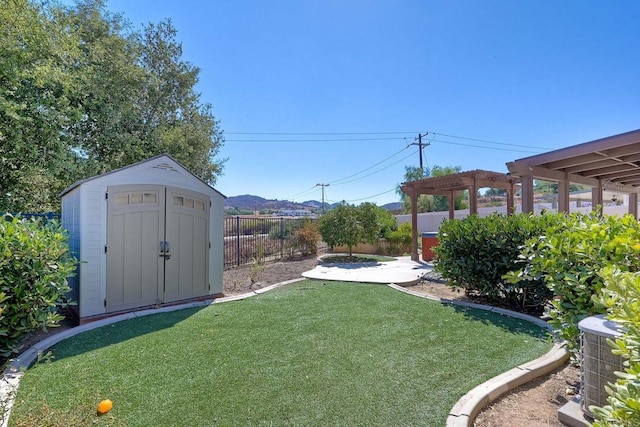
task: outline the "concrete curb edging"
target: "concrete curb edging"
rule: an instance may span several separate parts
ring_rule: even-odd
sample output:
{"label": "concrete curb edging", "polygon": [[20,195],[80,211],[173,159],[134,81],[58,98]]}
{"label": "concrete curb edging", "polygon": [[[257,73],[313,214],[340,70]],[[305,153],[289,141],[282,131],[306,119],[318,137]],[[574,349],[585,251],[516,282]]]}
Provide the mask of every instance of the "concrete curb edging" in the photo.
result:
{"label": "concrete curb edging", "polygon": [[[555,343],[549,352],[538,358],[518,366],[479,385],[460,398],[451,410],[446,422],[446,427],[472,427],[476,417],[483,408],[504,394],[527,382],[551,372],[566,363],[571,356],[563,347],[562,343]],[[544,321],[536,317],[501,308],[485,305],[440,298],[419,293],[391,283],[389,287],[411,295],[440,302],[446,304],[464,306],[494,312],[504,315],[525,320],[549,330],[552,328]]]}

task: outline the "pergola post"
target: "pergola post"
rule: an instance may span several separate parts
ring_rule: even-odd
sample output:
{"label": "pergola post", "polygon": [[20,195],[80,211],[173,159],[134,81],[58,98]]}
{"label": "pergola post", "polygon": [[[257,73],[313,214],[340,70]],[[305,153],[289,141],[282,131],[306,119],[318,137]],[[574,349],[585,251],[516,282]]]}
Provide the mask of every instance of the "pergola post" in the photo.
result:
{"label": "pergola post", "polygon": [[533,175],[521,175],[521,185],[522,213],[534,213],[534,196],[533,179]]}
{"label": "pergola post", "polygon": [[454,191],[450,191],[448,195],[448,205],[449,219],[451,220],[455,218],[455,204],[456,194]]}
{"label": "pergola post", "polygon": [[638,217],[638,193],[630,193],[628,197],[628,201],[629,205],[628,209],[628,213],[632,215],[637,219]]}
{"label": "pergola post", "polygon": [[558,182],[558,212],[562,212],[569,213],[569,198],[570,200],[569,191],[569,183],[566,179]]}
{"label": "pergola post", "polygon": [[598,205],[600,208],[600,215],[604,214],[603,213],[603,194],[604,190],[602,186],[603,185],[600,185],[592,187],[592,211],[594,211],[598,209]]}
{"label": "pergola post", "polygon": [[418,195],[415,189],[411,188],[409,192],[410,199],[411,203],[411,210],[412,232],[412,248],[411,259],[414,261],[419,261],[418,246],[418,207],[417,203]]}
{"label": "pergola post", "polygon": [[477,185],[477,181],[474,176],[472,185],[468,187],[469,195],[469,201],[470,215],[476,214],[478,213],[477,200],[477,193],[478,189]]}
{"label": "pergola post", "polygon": [[513,215],[515,202],[514,203],[515,187],[513,181],[510,182],[510,186],[511,187],[506,190],[507,196],[507,215]]}

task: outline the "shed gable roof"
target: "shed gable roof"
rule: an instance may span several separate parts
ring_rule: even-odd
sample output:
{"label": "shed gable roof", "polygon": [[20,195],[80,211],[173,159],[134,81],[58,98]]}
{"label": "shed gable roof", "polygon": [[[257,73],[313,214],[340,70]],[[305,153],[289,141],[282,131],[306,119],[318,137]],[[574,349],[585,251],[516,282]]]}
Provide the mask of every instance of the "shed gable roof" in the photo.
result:
{"label": "shed gable roof", "polygon": [[122,173],[145,164],[152,164],[151,168],[169,171],[178,173],[182,172],[188,174],[196,180],[210,188],[221,196],[226,199],[227,197],[194,174],[190,170],[174,159],[167,153],[163,153],[139,162],[98,175],[78,181],[63,190],[58,196],[61,197],[70,192],[81,185],[106,176]]}

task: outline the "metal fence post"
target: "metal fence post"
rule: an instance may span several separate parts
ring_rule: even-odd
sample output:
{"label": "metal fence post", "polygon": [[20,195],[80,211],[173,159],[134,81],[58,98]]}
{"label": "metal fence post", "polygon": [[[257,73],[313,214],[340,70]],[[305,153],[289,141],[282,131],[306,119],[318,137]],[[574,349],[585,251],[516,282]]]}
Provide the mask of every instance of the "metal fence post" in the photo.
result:
{"label": "metal fence post", "polygon": [[237,262],[236,266],[240,266],[241,264],[240,249],[240,218],[238,215],[236,218],[236,254]]}
{"label": "metal fence post", "polygon": [[284,218],[280,216],[280,231],[279,235],[280,243],[280,258],[282,259],[284,256],[284,243],[285,235],[284,222]]}

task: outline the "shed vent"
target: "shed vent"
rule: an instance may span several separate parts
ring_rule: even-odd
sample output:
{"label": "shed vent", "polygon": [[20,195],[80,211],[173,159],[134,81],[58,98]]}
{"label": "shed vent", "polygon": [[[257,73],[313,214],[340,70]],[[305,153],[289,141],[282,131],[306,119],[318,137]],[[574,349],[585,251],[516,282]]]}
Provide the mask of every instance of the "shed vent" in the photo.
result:
{"label": "shed vent", "polygon": [[161,163],[154,165],[153,168],[158,169],[169,170],[174,172],[178,172],[177,171],[171,164],[167,163]]}
{"label": "shed vent", "polygon": [[609,383],[615,383],[618,378],[615,374],[616,371],[624,371],[623,360],[620,356],[612,354],[612,349],[607,343],[607,338],[614,339],[621,335],[615,323],[607,320],[602,316],[593,316],[583,320],[578,324],[581,332],[581,372],[582,394],[582,410],[588,416],[593,418],[593,414],[589,410],[589,405],[601,406],[606,405],[608,395],[605,390],[605,386]]}

